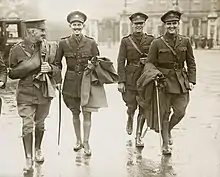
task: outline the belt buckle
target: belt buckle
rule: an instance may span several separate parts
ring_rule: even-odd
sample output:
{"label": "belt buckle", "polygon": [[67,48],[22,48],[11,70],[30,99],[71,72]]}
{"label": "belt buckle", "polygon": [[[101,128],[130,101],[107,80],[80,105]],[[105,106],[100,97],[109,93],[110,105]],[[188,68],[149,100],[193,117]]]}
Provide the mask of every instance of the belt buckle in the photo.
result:
{"label": "belt buckle", "polygon": [[179,67],[178,63],[174,63],[174,70],[177,71],[178,69],[178,65]]}

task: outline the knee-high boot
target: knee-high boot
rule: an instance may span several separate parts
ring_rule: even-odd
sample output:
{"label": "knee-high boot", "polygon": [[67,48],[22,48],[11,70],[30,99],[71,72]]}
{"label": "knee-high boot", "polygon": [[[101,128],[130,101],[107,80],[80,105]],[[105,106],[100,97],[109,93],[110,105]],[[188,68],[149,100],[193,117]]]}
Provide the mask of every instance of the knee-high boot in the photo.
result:
{"label": "knee-high boot", "polygon": [[23,139],[23,145],[25,153],[26,161],[26,167],[23,169],[27,171],[32,170],[33,162],[33,133],[31,132],[32,133],[25,134],[22,139]]}
{"label": "knee-high boot", "polygon": [[171,132],[172,129],[181,121],[184,116],[184,113],[181,117],[181,115],[176,116],[178,115],[173,114],[171,117],[169,124],[169,144],[172,145],[173,143]]}
{"label": "knee-high boot", "polygon": [[137,118],[137,122],[136,135],[136,139],[135,137],[136,143],[136,147],[144,147],[144,143],[143,143],[141,138],[143,127],[145,122],[145,118],[144,118],[143,114],[139,114]]}
{"label": "knee-high boot", "polygon": [[131,135],[133,131],[133,121],[134,113],[128,113],[128,117],[127,121],[126,130],[129,136],[130,135]]}
{"label": "knee-high boot", "polygon": [[84,121],[83,122],[84,138],[83,145],[84,143],[84,151],[85,155],[90,156],[91,154],[91,150],[89,145],[89,141],[91,126],[91,112],[83,112]]}
{"label": "knee-high boot", "polygon": [[169,146],[169,121],[163,121],[162,126],[162,137],[163,141],[162,152],[163,155],[171,155],[171,148]]}
{"label": "knee-high boot", "polygon": [[41,130],[36,127],[35,130],[35,161],[38,162],[44,162],[44,158],[42,154],[41,148],[42,138],[43,140],[44,131]]}
{"label": "knee-high boot", "polygon": [[73,124],[76,137],[77,141],[75,146],[74,149],[73,147],[74,151],[78,151],[79,150],[83,147],[82,143],[81,134],[81,124],[79,115],[73,115]]}

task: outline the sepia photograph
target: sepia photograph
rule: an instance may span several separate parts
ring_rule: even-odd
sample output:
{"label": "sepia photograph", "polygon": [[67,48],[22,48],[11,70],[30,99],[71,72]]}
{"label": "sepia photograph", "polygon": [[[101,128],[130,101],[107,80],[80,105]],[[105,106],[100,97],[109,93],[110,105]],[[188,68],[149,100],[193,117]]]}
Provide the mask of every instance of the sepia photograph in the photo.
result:
{"label": "sepia photograph", "polygon": [[220,177],[220,0],[65,0],[0,0],[0,177]]}

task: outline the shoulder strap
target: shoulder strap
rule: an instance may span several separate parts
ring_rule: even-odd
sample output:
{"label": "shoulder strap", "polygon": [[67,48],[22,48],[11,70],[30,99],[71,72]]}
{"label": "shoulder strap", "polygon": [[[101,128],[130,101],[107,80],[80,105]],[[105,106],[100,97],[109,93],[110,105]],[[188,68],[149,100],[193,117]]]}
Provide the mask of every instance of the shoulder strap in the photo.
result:
{"label": "shoulder strap", "polygon": [[137,51],[142,55],[144,54],[140,51],[140,50],[132,39],[130,35],[128,38]]}
{"label": "shoulder strap", "polygon": [[22,44],[18,44],[18,45],[25,54],[27,56],[30,58],[32,55],[24,49],[21,45]]}
{"label": "shoulder strap", "polygon": [[162,40],[165,44],[171,51],[174,56],[177,57],[177,55],[173,48],[166,42],[163,36],[161,38]]}

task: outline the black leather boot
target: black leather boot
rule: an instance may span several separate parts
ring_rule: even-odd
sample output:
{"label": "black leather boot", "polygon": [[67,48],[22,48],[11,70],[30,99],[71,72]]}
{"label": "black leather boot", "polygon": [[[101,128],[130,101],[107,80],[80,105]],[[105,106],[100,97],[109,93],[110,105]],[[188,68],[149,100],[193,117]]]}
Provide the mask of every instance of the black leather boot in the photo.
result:
{"label": "black leather boot", "polygon": [[133,131],[133,116],[135,115],[128,115],[127,126],[126,125],[126,130],[129,136],[130,135],[131,135]]}
{"label": "black leather boot", "polygon": [[144,144],[141,137],[143,128],[145,122],[145,118],[143,117],[144,116],[139,114],[137,118],[137,123],[136,134],[135,143],[136,147],[144,147]]}

